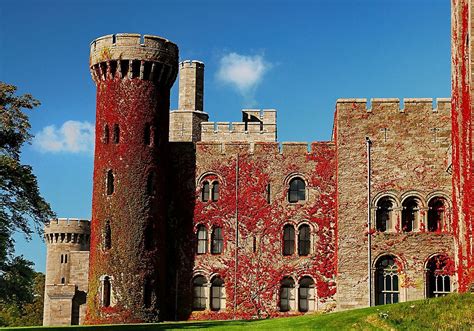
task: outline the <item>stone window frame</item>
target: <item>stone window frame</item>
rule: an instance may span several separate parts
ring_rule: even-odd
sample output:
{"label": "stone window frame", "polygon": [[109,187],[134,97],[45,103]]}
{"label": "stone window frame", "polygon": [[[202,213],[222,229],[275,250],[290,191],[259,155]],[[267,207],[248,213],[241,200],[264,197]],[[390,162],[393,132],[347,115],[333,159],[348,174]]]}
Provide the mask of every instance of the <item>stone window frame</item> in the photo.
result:
{"label": "stone window frame", "polygon": [[[113,286],[114,280],[113,276],[111,276],[107,274],[103,274],[103,275],[99,277],[100,289],[99,287],[100,301],[100,306],[103,307],[111,307],[115,306],[116,301],[115,303],[114,289],[113,291],[114,285]],[[104,294],[105,296],[104,289],[104,283],[106,279],[107,277],[110,284],[110,291],[109,295],[110,295],[109,301],[109,305],[108,306],[104,306],[104,299],[105,301]]]}
{"label": "stone window frame", "polygon": [[[283,193],[284,193],[284,201],[289,205],[299,205],[307,203],[309,200],[310,194],[309,187],[309,183],[304,174],[300,172],[292,172],[285,177],[284,181],[284,185],[285,189]],[[305,199],[303,200],[299,200],[295,202],[290,202],[289,198],[289,194],[290,184],[293,180],[298,178],[300,179],[304,182],[305,186]]]}
{"label": "stone window frame", "polygon": [[[279,290],[278,303],[278,308],[280,312],[288,312],[297,310],[297,289],[298,291],[297,283],[295,280],[295,278],[290,275],[287,275],[282,277],[279,284],[280,286]],[[283,289],[289,289],[285,298],[282,297]],[[293,282],[289,286],[283,286],[285,281],[286,280]],[[288,300],[287,304],[283,309],[282,304],[283,299]]]}
{"label": "stone window frame", "polygon": [[[226,306],[226,300],[225,281],[223,277],[218,274],[213,274],[210,278],[209,304],[209,309],[212,311],[225,311],[226,309],[225,304]],[[217,287],[221,288],[219,294],[216,298],[214,295],[215,291],[213,290]],[[218,279],[222,282],[221,286],[217,286],[213,283]],[[219,307],[214,306],[214,299],[217,299],[219,302]]]}
{"label": "stone window frame", "polygon": [[[444,256],[447,258],[451,258],[447,253],[443,252],[437,252],[430,255],[425,259],[424,264],[424,276],[423,280],[424,288],[424,298],[431,298],[429,295],[429,283],[428,274],[430,270],[429,269],[428,265],[431,261],[433,259],[439,256]],[[443,276],[443,284],[444,282],[444,277],[449,277],[449,282],[450,290],[448,291],[435,291],[439,293],[436,294],[442,294],[435,296],[435,297],[447,295],[447,294],[452,293],[457,291],[456,284],[454,277],[454,275],[445,275],[447,276]]]}
{"label": "stone window frame", "polygon": [[[116,183],[117,185],[116,175],[112,168],[108,168],[105,173],[105,189],[106,197],[110,197],[113,196],[116,190]],[[111,184],[109,183],[111,174],[112,182]]]}
{"label": "stone window frame", "polygon": [[[428,226],[428,218],[429,208],[430,202],[434,199],[438,198],[442,198],[446,202],[445,211],[444,223],[443,227],[445,230],[445,232],[451,233],[452,231],[452,202],[448,194],[442,191],[438,190],[429,193],[426,197],[426,204],[427,210],[426,214],[425,231],[427,232],[434,233],[437,231],[429,231]],[[442,229],[441,232],[444,232]]]}
{"label": "stone window frame", "polygon": [[[401,195],[400,202],[400,208],[399,213],[397,216],[400,222],[398,225],[398,227],[402,233],[408,233],[421,232],[423,224],[426,228],[426,222],[427,218],[426,213],[428,209],[424,197],[417,191],[412,190],[406,192]],[[405,207],[405,203],[411,199],[417,200],[418,204],[418,212],[417,219],[413,225],[411,231],[404,231],[403,226],[403,218]]]}
{"label": "stone window frame", "polygon": [[[210,241],[208,244],[208,245],[210,248],[210,253],[214,255],[220,255],[224,253],[224,245],[225,241],[224,238],[224,234],[223,227],[219,225],[213,225],[210,229],[210,236],[208,236]],[[221,238],[220,240],[218,239],[220,242],[221,248],[219,252],[215,252],[214,249],[214,232],[216,229],[220,229],[221,233]]]}
{"label": "stone window frame", "polygon": [[[374,230],[378,233],[397,233],[397,227],[401,227],[396,223],[400,218],[401,205],[400,201],[395,193],[390,191],[379,192],[372,200],[371,209],[371,226],[372,230]],[[379,202],[386,198],[390,199],[392,202],[392,207],[391,222],[390,227],[383,231],[377,231],[377,221],[378,219],[377,214],[378,206]]]}
{"label": "stone window frame", "polygon": [[[222,187],[224,183],[222,177],[215,172],[211,171],[206,171],[197,178],[196,185],[199,189],[199,193],[198,195],[201,202],[210,203],[214,203],[218,201]],[[209,186],[209,191],[206,199],[204,199],[204,185],[206,182]],[[215,195],[214,188],[217,183],[217,198]]]}
{"label": "stone window frame", "polygon": [[[400,279],[401,278],[405,277],[406,272],[407,262],[397,254],[391,251],[386,251],[374,256],[371,263],[372,285],[371,283],[372,293],[372,302],[375,307],[376,297],[377,293],[376,292],[377,268],[377,264],[379,260],[385,256],[393,256],[398,265],[401,266],[398,274]],[[402,286],[404,283],[399,281],[399,303],[407,301],[407,287]]]}
{"label": "stone window frame", "polygon": [[[295,285],[296,289],[296,299],[295,297],[297,311],[301,313],[309,313],[313,312],[317,310],[317,303],[318,301],[316,284],[315,277],[309,274],[302,274],[298,279],[297,285]],[[307,302],[308,310],[302,310],[301,305],[302,288],[307,288],[301,286],[301,282],[308,277],[312,282],[312,287],[311,284],[308,288],[307,298],[306,296]],[[313,301],[312,308],[311,305],[311,299]],[[312,293],[313,297],[309,298]]]}
{"label": "stone window frame", "polygon": [[[192,306],[191,304],[192,311],[199,311],[208,310],[209,308],[209,300],[210,284],[209,279],[203,271],[199,270],[194,272],[190,281],[191,294],[192,300]],[[200,299],[204,298],[205,303],[204,308],[201,304],[199,307],[195,304],[195,279],[199,277],[201,277],[204,279],[204,283],[199,287],[203,288],[201,290],[204,296],[199,296]]]}
{"label": "stone window frame", "polygon": [[[293,223],[295,222],[288,221],[283,224],[281,230],[281,252],[282,256],[286,257],[290,257],[294,256],[297,252],[296,248],[297,240],[297,228],[296,224]],[[291,253],[285,253],[285,242],[288,241],[292,241],[290,240],[286,240],[285,237],[285,229],[290,226],[293,230],[293,248]]]}
{"label": "stone window frame", "polygon": [[[196,250],[196,254],[199,255],[208,254],[209,252],[209,230],[207,226],[203,223],[200,223],[195,226]],[[204,229],[205,231],[206,238],[199,238],[199,235],[200,229]],[[205,247],[204,252],[201,252],[199,248],[201,242],[205,242]]]}

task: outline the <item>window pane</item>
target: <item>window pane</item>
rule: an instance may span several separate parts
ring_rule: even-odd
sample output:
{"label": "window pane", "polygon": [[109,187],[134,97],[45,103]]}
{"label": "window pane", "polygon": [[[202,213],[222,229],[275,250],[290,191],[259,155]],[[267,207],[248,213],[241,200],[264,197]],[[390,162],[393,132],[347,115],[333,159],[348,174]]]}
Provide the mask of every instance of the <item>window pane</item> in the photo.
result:
{"label": "window pane", "polygon": [[212,193],[212,201],[217,201],[219,197],[219,184],[218,182],[214,182],[213,184]]}

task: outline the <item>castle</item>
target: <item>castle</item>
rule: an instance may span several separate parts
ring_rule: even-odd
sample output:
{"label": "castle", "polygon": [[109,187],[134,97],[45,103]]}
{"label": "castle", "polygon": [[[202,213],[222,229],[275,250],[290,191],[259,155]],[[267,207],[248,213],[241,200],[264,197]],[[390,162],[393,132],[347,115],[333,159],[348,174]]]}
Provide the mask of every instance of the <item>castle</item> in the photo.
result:
{"label": "castle", "polygon": [[[337,99],[331,141],[307,143],[277,142],[276,110],[243,109],[241,122],[210,122],[204,110],[204,63],[197,61],[178,62],[178,47],[168,40],[151,35],[119,34],[101,37],[91,43],[90,69],[97,88],[97,105],[92,220],[54,219],[45,226],[47,256],[44,325],[143,322],[166,320],[255,318],[293,315],[322,310],[347,309],[441,296],[454,291],[467,291],[474,282],[473,260],[472,105],[470,21],[474,6],[470,0],[452,0],[453,99],[371,99],[369,107],[366,99]],[[170,90],[179,72],[179,102],[177,110],[169,111]]]}

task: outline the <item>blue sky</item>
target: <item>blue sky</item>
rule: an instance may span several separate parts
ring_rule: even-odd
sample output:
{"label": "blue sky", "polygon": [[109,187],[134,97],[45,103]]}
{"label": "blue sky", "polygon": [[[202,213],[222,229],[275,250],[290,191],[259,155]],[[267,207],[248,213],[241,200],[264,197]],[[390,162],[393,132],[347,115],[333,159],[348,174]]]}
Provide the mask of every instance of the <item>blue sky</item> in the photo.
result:
{"label": "blue sky", "polygon": [[[450,97],[450,0],[422,0],[234,1],[230,0],[200,1],[47,1],[3,0],[0,4],[0,80],[19,86],[19,93],[31,93],[43,104],[31,114],[32,131],[37,137],[33,144],[23,149],[22,162],[32,165],[37,176],[42,194],[48,200],[59,217],[90,218],[93,162],[92,147],[93,127],[95,119],[95,87],[88,72],[89,44],[93,39],[106,34],[125,32],[160,35],[178,44],[181,60],[194,59],[205,62],[205,110],[213,121],[239,121],[241,107],[278,109],[278,136],[280,141],[313,141],[330,139],[335,102],[337,98],[358,97]],[[18,234],[16,251],[35,262],[37,270],[45,271],[45,245],[37,235],[28,243]],[[177,108],[176,83],[172,91],[171,108]]]}

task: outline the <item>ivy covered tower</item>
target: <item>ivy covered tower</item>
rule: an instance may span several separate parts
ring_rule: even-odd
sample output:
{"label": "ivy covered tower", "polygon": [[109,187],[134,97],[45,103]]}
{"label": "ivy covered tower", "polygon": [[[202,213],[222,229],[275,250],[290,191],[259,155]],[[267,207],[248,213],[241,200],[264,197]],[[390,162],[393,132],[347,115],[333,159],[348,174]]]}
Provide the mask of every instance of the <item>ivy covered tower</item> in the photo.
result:
{"label": "ivy covered tower", "polygon": [[97,86],[96,129],[90,263],[87,323],[155,321],[163,317],[164,311],[166,258],[166,170],[168,151],[170,89],[176,78],[178,67],[178,48],[174,43],[157,36],[133,34],[117,34],[100,37],[91,43],[90,66],[92,77]]}

